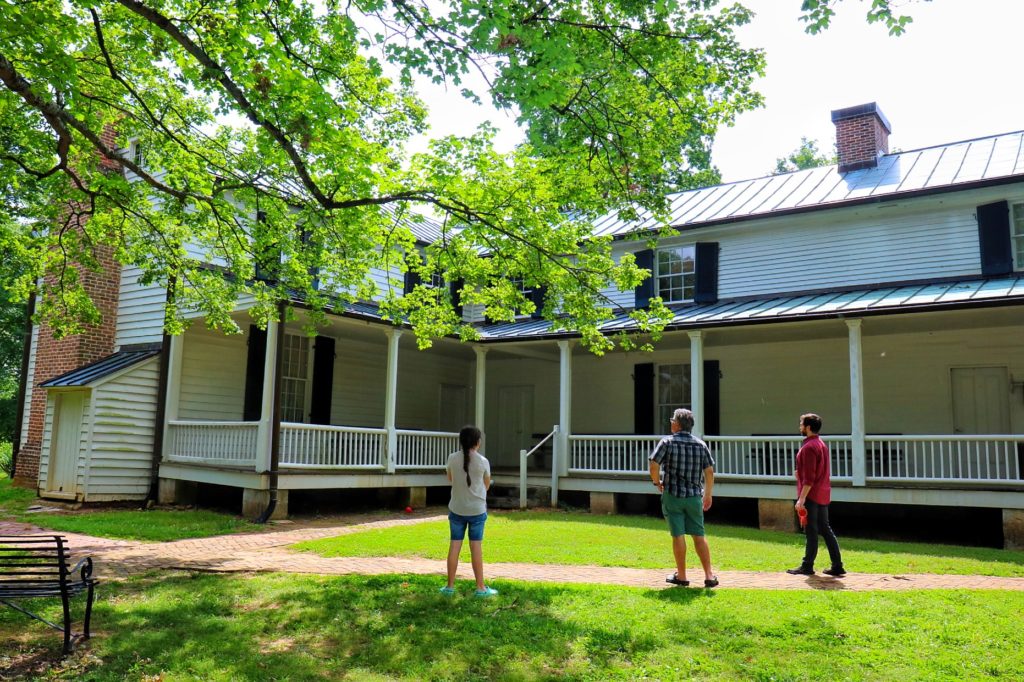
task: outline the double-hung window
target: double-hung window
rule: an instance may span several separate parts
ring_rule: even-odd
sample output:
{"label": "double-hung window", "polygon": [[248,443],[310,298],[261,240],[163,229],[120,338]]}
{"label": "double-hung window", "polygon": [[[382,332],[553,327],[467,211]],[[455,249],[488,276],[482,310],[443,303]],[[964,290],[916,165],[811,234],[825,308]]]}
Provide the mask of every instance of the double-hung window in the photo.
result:
{"label": "double-hung window", "polygon": [[675,247],[661,248],[657,250],[656,277],[657,293],[666,304],[693,301],[696,278],[695,265],[695,249],[693,245]]}
{"label": "double-hung window", "polygon": [[1024,202],[1012,204],[1011,217],[1011,247],[1013,255],[1013,264],[1014,270],[1020,271],[1024,270]]}
{"label": "double-hung window", "polygon": [[310,383],[310,339],[303,335],[285,334],[283,346],[281,389],[281,417],[284,422],[302,423],[307,420]]}
{"label": "double-hung window", "polygon": [[657,367],[657,405],[659,422],[655,431],[662,433],[670,433],[670,428],[669,422],[677,408],[691,408],[690,375],[690,364],[662,364]]}

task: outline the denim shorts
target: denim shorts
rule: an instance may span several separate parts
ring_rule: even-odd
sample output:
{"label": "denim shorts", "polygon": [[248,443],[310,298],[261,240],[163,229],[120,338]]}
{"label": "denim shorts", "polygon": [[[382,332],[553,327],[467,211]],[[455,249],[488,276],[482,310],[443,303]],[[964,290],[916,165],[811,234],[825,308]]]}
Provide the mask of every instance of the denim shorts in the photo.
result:
{"label": "denim shorts", "polygon": [[461,541],[465,538],[467,527],[469,531],[469,541],[483,541],[484,527],[487,516],[486,512],[478,515],[470,516],[465,516],[457,514],[453,512],[449,512],[450,536],[452,540]]}

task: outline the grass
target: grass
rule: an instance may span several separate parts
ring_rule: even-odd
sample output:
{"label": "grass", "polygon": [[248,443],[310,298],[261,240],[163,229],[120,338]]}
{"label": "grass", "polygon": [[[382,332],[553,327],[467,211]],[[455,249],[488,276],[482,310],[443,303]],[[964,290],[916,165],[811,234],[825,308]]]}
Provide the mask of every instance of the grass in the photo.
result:
{"label": "grass", "polygon": [[71,532],[106,538],[157,542],[206,537],[256,529],[254,525],[241,518],[222,513],[205,510],[125,509],[87,510],[64,513],[27,513],[28,507],[39,502],[32,491],[14,487],[9,479],[0,474],[0,518],[8,518],[60,532]]}
{"label": "grass", "polygon": [[[669,537],[664,520],[648,517],[622,516],[594,516],[583,513],[532,512],[491,513],[487,524],[484,547],[485,561],[610,566],[641,568],[663,568],[671,564]],[[1024,577],[1024,552],[969,547],[840,538],[847,570],[865,573],[935,573]],[[328,556],[405,556],[443,560],[447,551],[448,525],[446,520],[363,532],[302,543],[295,548]],[[776,571],[796,565],[802,556],[804,537],[797,534],[718,525],[706,529],[715,567],[722,570]],[[696,567],[696,558],[691,548],[687,562]],[[827,553],[822,542],[819,556],[827,563]]]}
{"label": "grass", "polygon": [[[8,608],[0,611],[0,655],[0,668],[11,677],[78,680],[451,680],[617,679],[809,680],[1024,679],[1024,634],[1018,624],[1024,593],[987,591],[832,592],[663,590],[577,585],[542,585],[509,581],[495,583],[502,595],[486,602],[469,596],[467,584],[454,599],[438,595],[436,577],[177,574],[101,586],[94,616],[94,638],[66,661],[59,658],[60,636]],[[60,605],[40,602],[45,615],[56,617]]]}

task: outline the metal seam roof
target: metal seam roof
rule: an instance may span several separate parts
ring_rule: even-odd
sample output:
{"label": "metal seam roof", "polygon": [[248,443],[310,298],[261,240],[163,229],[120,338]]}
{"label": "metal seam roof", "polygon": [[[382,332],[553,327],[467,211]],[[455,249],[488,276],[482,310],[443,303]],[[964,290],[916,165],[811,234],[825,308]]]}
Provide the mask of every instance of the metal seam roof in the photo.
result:
{"label": "metal seam roof", "polygon": [[40,386],[45,388],[68,387],[78,387],[90,385],[119,371],[127,368],[160,354],[160,350],[120,351],[94,362],[43,382]]}
{"label": "metal seam roof", "polygon": [[[881,156],[876,167],[839,174],[837,166],[813,168],[786,174],[739,181],[677,193],[669,198],[670,225],[678,227],[755,217],[768,217],[776,213],[798,209],[826,208],[860,200],[871,200],[946,188],[951,191],[987,180],[1012,181],[1016,176],[1024,182],[1024,130]],[[623,221],[613,212],[594,221],[594,234],[618,236],[657,228],[653,216],[644,210],[635,221]]]}
{"label": "metal seam roof", "polygon": [[[961,280],[952,282],[914,283],[901,286],[891,284],[839,292],[801,293],[786,295],[768,295],[758,298],[687,306],[679,309],[667,327],[712,327],[746,322],[787,321],[885,312],[906,313],[964,304],[1024,303],[1024,275],[1019,274],[988,280]],[[486,325],[480,328],[481,341],[497,341],[538,339],[555,335],[573,336],[571,332],[553,330],[548,320],[530,320]],[[601,330],[607,333],[635,328],[627,313],[623,313],[604,324]]]}

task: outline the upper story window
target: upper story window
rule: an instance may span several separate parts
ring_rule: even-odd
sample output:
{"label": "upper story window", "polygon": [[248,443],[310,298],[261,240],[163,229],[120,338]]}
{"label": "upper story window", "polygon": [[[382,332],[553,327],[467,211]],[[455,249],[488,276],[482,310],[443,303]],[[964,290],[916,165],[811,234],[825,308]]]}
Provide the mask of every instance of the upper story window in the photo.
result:
{"label": "upper story window", "polygon": [[695,270],[695,249],[693,245],[657,249],[656,278],[657,293],[665,303],[684,302],[693,300],[696,277]]}
{"label": "upper story window", "polygon": [[134,164],[139,167],[142,167],[144,162],[143,147],[142,142],[136,141],[131,144],[131,158]]}
{"label": "upper story window", "polygon": [[1024,270],[1024,202],[1012,204],[1011,219],[1011,247],[1013,255],[1014,270]]}

